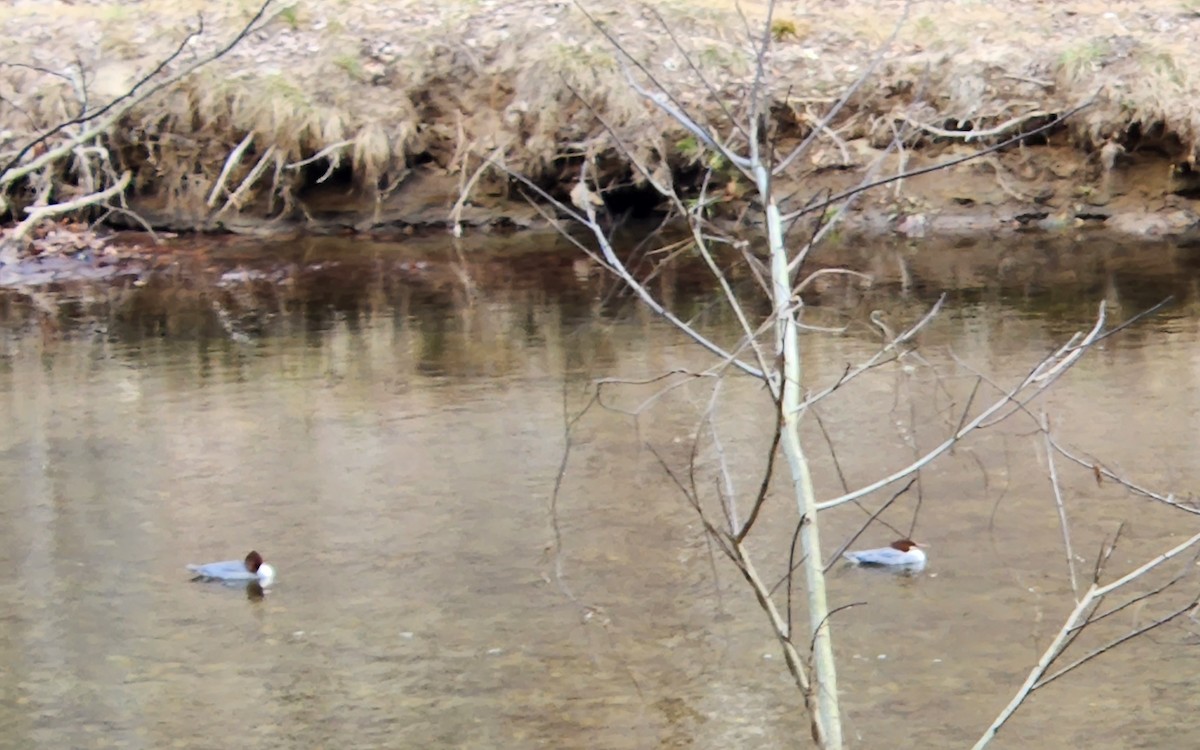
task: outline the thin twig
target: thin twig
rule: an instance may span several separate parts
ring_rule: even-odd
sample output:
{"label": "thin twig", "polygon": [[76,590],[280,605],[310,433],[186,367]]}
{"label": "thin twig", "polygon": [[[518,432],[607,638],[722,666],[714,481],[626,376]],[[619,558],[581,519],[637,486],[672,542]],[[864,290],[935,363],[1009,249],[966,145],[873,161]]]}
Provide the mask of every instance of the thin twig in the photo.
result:
{"label": "thin twig", "polygon": [[[937,446],[909,465],[857,490],[817,504],[818,510],[827,510],[871,493],[919,470],[947,451],[970,432],[978,428],[1011,403],[1022,405],[1042,392],[1089,348],[1096,342],[1105,321],[1105,304],[1101,302],[1096,324],[1090,333],[1078,343],[1063,347],[1045,358],[1021,381],[1009,391]],[[1023,403],[1018,397],[1030,388],[1034,391]]]}
{"label": "thin twig", "polygon": [[[626,285],[653,311],[683,332],[704,348],[728,361],[740,370],[759,379],[767,380],[766,372],[743,361],[703,335],[661,304],[628,270],[618,257],[597,220],[595,206],[585,202],[578,211],[568,207],[525,176],[510,169],[504,164],[491,162],[495,166],[523,184],[557,209],[566,214],[582,226],[590,230],[599,247],[599,256],[603,259],[605,266],[617,274]],[[582,175],[583,179],[577,186],[583,185],[586,191],[586,175]],[[581,242],[571,239],[577,246],[584,247]],[[570,234],[564,231],[565,237]]]}
{"label": "thin twig", "polygon": [[[806,151],[818,134],[828,128],[832,121],[858,90],[874,73],[883,60],[886,52],[894,42],[907,19],[911,3],[906,2],[899,18],[893,28],[891,34],[872,58],[868,66],[842,94],[821,120],[800,143],[785,157],[772,167],[772,172],[777,175],[786,169],[795,159]],[[784,222],[791,221],[785,215]],[[826,205],[832,205],[831,201]]]}
{"label": "thin twig", "polygon": [[803,215],[824,211],[828,206],[838,205],[846,199],[868,190],[900,180],[944,170],[951,167],[974,160],[1009,147],[1037,135],[1055,129],[1072,117],[1095,103],[1098,93],[1060,115],[1051,122],[978,151],[931,165],[878,179],[832,195],[826,200],[785,215],[784,220],[790,222]]}
{"label": "thin twig", "polygon": [[773,476],[776,456],[782,435],[782,412],[776,408],[776,422],[771,446],[767,455],[767,462],[760,485],[749,515],[745,524],[735,535],[735,541],[741,543],[752,529],[766,500]]}
{"label": "thin twig", "polygon": [[911,327],[889,342],[865,362],[855,367],[848,366],[833,384],[809,394],[799,406],[802,411],[807,409],[859,376],[889,361],[886,357],[897,353],[899,346],[912,338],[923,328],[933,320],[940,311],[947,295],[943,294],[927,312]]}
{"label": "thin twig", "polygon": [[1172,612],[1165,616],[1101,646],[1084,655],[1075,661],[1042,679],[1030,688],[1031,693],[1042,688],[1093,659],[1136,637],[1159,627],[1190,611],[1200,602],[1200,595],[1181,608]]}
{"label": "thin twig", "polygon": [[[917,481],[917,477],[914,477],[902,488],[894,494],[874,512],[870,514],[869,518],[863,523],[857,531],[838,548],[825,565],[825,570],[830,570],[842,556],[842,555],[895,501],[908,492]],[[897,533],[901,533],[889,524],[884,524]],[[911,536],[911,532],[904,536]]]}
{"label": "thin twig", "polygon": [[1177,500],[1173,494],[1163,494],[1142,486],[1124,478],[1097,462],[1093,461],[1088,461],[1078,456],[1051,438],[1050,445],[1055,451],[1065,458],[1080,465],[1121,486],[1133,493],[1170,506],[1178,510],[1195,515],[1200,515],[1200,508]]}
{"label": "thin twig", "polygon": [[998,136],[1031,120],[1051,115],[1052,113],[1046,111],[1038,110],[1011,119],[992,128],[984,130],[956,131],[945,130],[916,120],[906,116],[901,118],[904,122],[913,127],[939,137],[964,140],[965,142]]}
{"label": "thin twig", "polygon": [[1049,419],[1043,410],[1041,417],[1041,424],[1046,447],[1046,452],[1049,474],[1063,538],[1064,548],[1072,591],[1077,603],[1079,596],[1073,549],[1071,544],[1069,527],[1053,452],[1051,445]]}
{"label": "thin twig", "polygon": [[[1084,613],[1098,599],[1136,580],[1163,563],[1176,557],[1200,542],[1200,532],[1178,545],[1148,561],[1141,566],[1122,577],[1104,586],[1094,583],[1080,600],[1060,630],[1011,700],[986,730],[974,746],[974,750],[982,750],[996,735],[1000,729],[1015,713],[1033,690],[1054,660],[1058,658],[1068,637],[1074,633],[1076,624],[1081,621]],[[1104,566],[1098,561],[1097,571]],[[1150,627],[1157,627],[1160,623],[1156,622]],[[1173,615],[1182,614],[1186,609]],[[1092,659],[1096,653],[1087,657]]]}
{"label": "thin twig", "polygon": [[[174,51],[160,62],[123,94],[100,108],[78,118],[64,122],[23,146],[0,170],[0,190],[27,175],[56,160],[75,146],[108,131],[110,127],[134,106],[158,92],[190,75],[200,68],[222,57],[254,30],[273,0],[264,0],[255,13],[226,44],[181,70],[152,85],[148,83],[156,77],[187,48],[191,41],[204,32],[203,18],[199,18],[198,27],[187,34]],[[50,150],[18,169],[18,165],[26,154],[56,134],[73,125],[93,122],[101,118],[99,122],[70,139],[64,144]]]}

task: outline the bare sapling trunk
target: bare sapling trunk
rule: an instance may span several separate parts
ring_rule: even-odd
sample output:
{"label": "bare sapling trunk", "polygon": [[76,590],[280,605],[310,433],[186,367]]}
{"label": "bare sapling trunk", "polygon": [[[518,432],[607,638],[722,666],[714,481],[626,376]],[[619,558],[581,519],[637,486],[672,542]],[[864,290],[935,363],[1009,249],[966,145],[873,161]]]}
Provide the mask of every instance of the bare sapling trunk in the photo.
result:
{"label": "bare sapling trunk", "polygon": [[766,208],[766,224],[778,353],[782,364],[782,381],[778,407],[780,411],[781,447],[787,460],[801,525],[801,549],[808,562],[804,568],[814,668],[810,680],[818,714],[813,724],[814,735],[818,745],[827,748],[839,748],[843,745],[836,672],[823,567],[820,563],[824,558],[820,542],[817,501],[799,430],[799,422],[802,415],[802,364],[798,319],[801,308],[800,297],[792,295],[793,286],[781,215],[771,191],[769,171],[761,163],[751,163],[757,188]]}
{"label": "bare sapling trunk", "polygon": [[[885,342],[873,356],[847,367],[834,383],[804,391],[804,351],[801,334],[820,330],[805,324],[802,292],[815,277],[828,274],[864,275],[851,269],[827,268],[809,273],[804,264],[856,196],[873,187],[980,157],[1057,127],[1089,103],[1083,103],[1042,126],[937,166],[880,178],[882,159],[869,167],[857,188],[787,211],[776,192],[773,181],[803,156],[817,138],[832,132],[830,123],[883,57],[881,52],[796,147],[782,154],[762,121],[774,91],[769,71],[772,3],[762,33],[754,42],[755,79],[736,101],[742,116],[733,115],[728,101],[707,79],[701,81],[729,122],[730,138],[723,139],[717,127],[694,118],[645,65],[627,55],[619,40],[594,18],[592,22],[622,56],[626,83],[685,133],[752,185],[762,211],[754,231],[766,251],[754,251],[742,235],[731,235],[709,221],[711,168],[695,196],[683,197],[666,171],[639,161],[638,153],[596,113],[612,144],[687,226],[692,246],[709,271],[739,329],[740,339],[731,345],[718,342],[661,302],[615,249],[598,211],[604,205],[593,159],[584,158],[568,206],[522,175],[508,170],[493,156],[480,158],[520,182],[542,200],[534,205],[589,257],[609,271],[644,304],[715,357],[712,366],[700,372],[671,372],[659,394],[701,378],[714,382],[708,410],[702,413],[687,467],[678,469],[647,445],[697,514],[709,538],[739,569],[765,615],[803,699],[813,740],[822,750],[840,750],[845,746],[831,619],[828,596],[820,520],[823,512],[908,482],[874,513],[867,525],[919,478],[921,471],[977,431],[1028,411],[1028,404],[1047,390],[1099,341],[1120,329],[1106,330],[1106,308],[1100,303],[1094,326],[1069,338],[1010,385],[999,386],[994,400],[977,399],[983,375],[940,443],[915,453],[911,462],[857,488],[824,500],[817,496],[800,427],[816,406],[851,381],[908,353],[918,335],[941,311],[943,299],[898,334],[887,330]],[[777,415],[775,430],[761,478],[751,492],[740,493],[725,456],[715,415],[722,379],[734,375],[760,379]],[[796,507],[800,560],[776,554],[768,562],[789,559],[784,591],[765,581],[747,543],[772,486],[777,453],[786,463],[789,488]],[[1099,600],[1198,543],[1193,539],[1112,584],[1100,585],[1102,566],[1026,684],[976,746],[983,747],[1032,691],[1083,662],[1046,675],[1079,628],[1108,615],[1094,612]],[[738,250],[769,302],[770,314],[757,316],[733,290],[728,253],[718,253],[718,245]],[[716,499],[703,495],[695,478],[702,441],[715,457]],[[792,570],[802,568],[806,629],[792,624]],[[803,242],[788,234],[805,215],[818,219]],[[579,239],[557,223],[562,215],[588,231],[590,242]],[[1067,514],[1059,496],[1058,510],[1069,561],[1071,557]],[[689,53],[664,23],[664,30],[698,76]],[[899,116],[893,148],[904,140],[907,116]],[[568,451],[571,427],[583,413],[567,421]],[[554,572],[567,592],[560,565]],[[628,381],[603,380],[599,387]],[[551,204],[557,215],[540,207]]]}

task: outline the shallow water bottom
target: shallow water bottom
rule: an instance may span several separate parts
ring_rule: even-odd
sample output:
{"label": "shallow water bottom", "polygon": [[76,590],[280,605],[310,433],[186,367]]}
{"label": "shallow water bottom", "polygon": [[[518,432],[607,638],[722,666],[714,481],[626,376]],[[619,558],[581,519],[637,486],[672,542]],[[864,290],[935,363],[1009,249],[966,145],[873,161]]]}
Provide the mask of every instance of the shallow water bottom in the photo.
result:
{"label": "shallow water bottom", "polygon": [[[574,291],[427,285],[412,273],[351,295],[309,277],[302,288],[315,291],[239,339],[165,322],[156,311],[51,333],[35,326],[9,328],[0,342],[0,706],[0,747],[213,747],[235,737],[240,747],[793,747],[808,736],[807,719],[766,622],[735,569],[715,550],[658,459],[680,471],[711,393],[705,383],[680,384],[635,418],[631,416],[660,385],[615,385],[566,433],[565,419],[583,410],[596,377],[642,378],[706,364],[702,354],[658,322],[590,306],[591,279]],[[836,647],[849,745],[972,743],[1018,686],[1074,603],[1042,440],[1020,419],[981,432],[930,467],[859,539],[871,547],[904,530],[929,545],[930,564],[920,576],[900,577],[838,565],[829,572]],[[894,362],[854,381],[805,428],[819,494],[829,497],[904,465],[991,397],[963,362],[1009,384],[1091,318],[1101,295],[1117,316],[1183,284],[1178,267],[1161,281],[1112,275],[1045,298],[960,289],[920,344],[925,363]],[[1200,405],[1195,352],[1200,329],[1188,300],[1089,353],[1044,402],[1059,437],[1093,461],[1150,487],[1183,493],[1198,477],[1191,436]],[[994,747],[1163,747],[1200,739],[1184,717],[1200,708],[1190,689],[1196,625],[1186,617],[1101,657],[1039,692],[1002,733]],[[1060,458],[1059,470],[1080,581],[1086,581],[1098,546],[1126,523],[1109,574],[1119,575],[1198,530],[1191,514],[1137,498]],[[718,421],[740,498],[758,486],[771,409],[754,382],[733,378],[725,383]],[[878,338],[863,321],[878,298],[865,300],[850,333],[809,342],[811,385],[828,384],[876,350]],[[278,567],[280,581],[261,597],[240,588],[189,582],[185,563],[240,556],[253,547]],[[783,577],[796,513],[780,482],[749,542],[765,578]],[[1191,574],[1167,595],[1124,610],[1079,640],[1075,657],[1154,619],[1196,587]],[[892,495],[894,488],[825,515],[823,534],[831,551]],[[919,291],[886,307],[892,323],[917,318],[929,302]],[[712,482],[712,455],[697,464],[702,486]],[[702,318],[714,336],[729,332],[729,320]]]}

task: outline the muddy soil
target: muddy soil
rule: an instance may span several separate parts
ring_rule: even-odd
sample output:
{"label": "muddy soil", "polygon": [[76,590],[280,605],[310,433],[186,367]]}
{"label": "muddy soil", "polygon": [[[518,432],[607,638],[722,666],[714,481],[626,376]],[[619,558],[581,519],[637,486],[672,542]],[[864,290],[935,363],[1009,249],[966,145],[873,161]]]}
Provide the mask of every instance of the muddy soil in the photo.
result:
{"label": "muddy soil", "polygon": [[[526,228],[546,225],[511,174],[520,172],[560,197],[575,183],[582,159],[595,160],[602,194],[614,215],[653,213],[660,203],[635,164],[693,191],[713,165],[730,198],[720,217],[754,221],[745,179],[712,161],[689,134],[649,104],[629,83],[656,80],[692,115],[738,142],[728,117],[740,118],[756,73],[749,39],[765,28],[765,4],[750,3],[743,18],[728,0],[632,6],[610,0],[572,4],[539,2],[310,1],[271,3],[263,21],[228,54],[139,105],[104,136],[105,165],[134,174],[126,210],[107,217],[111,223],[179,231],[224,231],[269,236],[293,233],[396,233],[446,226]],[[1016,2],[857,0],[849,3],[814,0],[776,5],[768,55],[770,127],[782,152],[799,142],[869,67],[871,73],[779,184],[795,204],[857,184],[869,173],[882,177],[936,163],[1044,124],[1085,101],[1091,105],[1045,136],[936,175],[900,180],[858,199],[847,221],[856,230],[908,235],[1071,229],[1094,225],[1134,236],[1189,235],[1200,227],[1200,173],[1195,170],[1200,119],[1200,14],[1190,2]],[[227,42],[259,5],[247,2],[218,4],[60,0],[11,4],[0,26],[10,63],[0,77],[0,154],[8,154],[83,108],[92,112],[153,72],[203,16],[204,29],[165,70],[177,70]],[[77,163],[47,173],[62,201],[85,191]],[[6,187],[10,220],[38,196],[31,177]],[[69,127],[46,146],[79,130]]]}

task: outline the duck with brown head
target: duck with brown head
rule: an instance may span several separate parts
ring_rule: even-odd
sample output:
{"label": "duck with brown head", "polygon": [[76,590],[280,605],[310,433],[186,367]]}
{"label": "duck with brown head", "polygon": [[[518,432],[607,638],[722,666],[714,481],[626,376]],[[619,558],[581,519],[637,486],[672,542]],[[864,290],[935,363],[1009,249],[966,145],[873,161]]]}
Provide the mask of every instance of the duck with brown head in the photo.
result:
{"label": "duck with brown head", "polygon": [[194,580],[237,582],[255,581],[265,589],[274,583],[276,574],[274,567],[264,561],[261,555],[256,551],[252,551],[242,560],[232,560],[201,564],[189,564],[186,568],[196,574]]}
{"label": "duck with brown head", "polygon": [[843,557],[852,563],[860,566],[883,567],[900,567],[911,570],[918,570],[924,567],[927,561],[926,553],[921,548],[925,546],[906,538],[895,541],[887,547],[874,549],[844,552]]}

